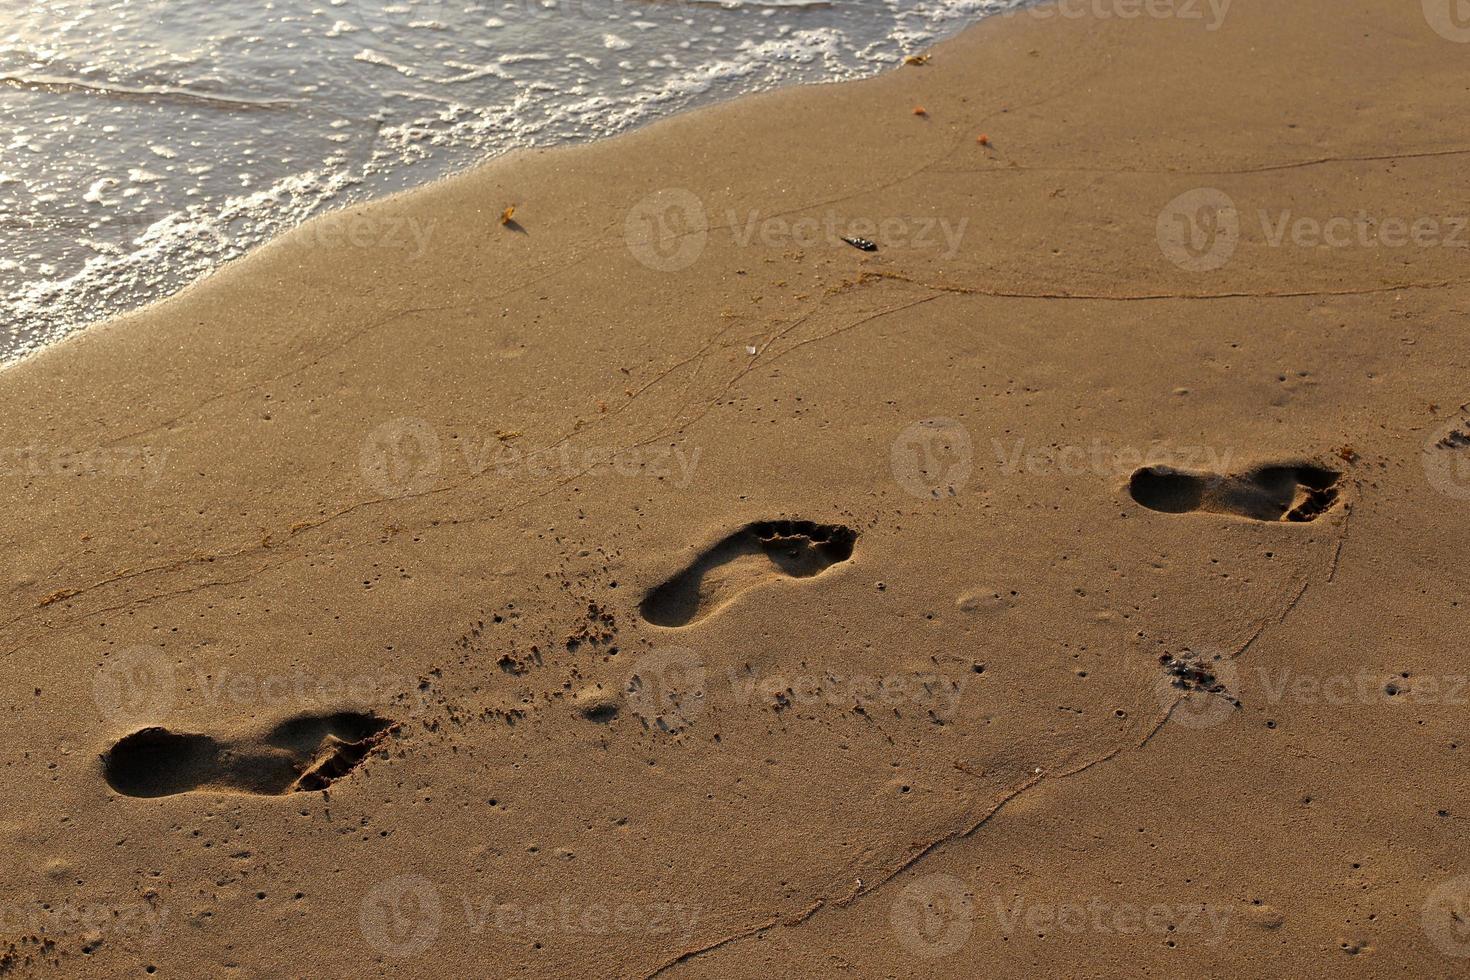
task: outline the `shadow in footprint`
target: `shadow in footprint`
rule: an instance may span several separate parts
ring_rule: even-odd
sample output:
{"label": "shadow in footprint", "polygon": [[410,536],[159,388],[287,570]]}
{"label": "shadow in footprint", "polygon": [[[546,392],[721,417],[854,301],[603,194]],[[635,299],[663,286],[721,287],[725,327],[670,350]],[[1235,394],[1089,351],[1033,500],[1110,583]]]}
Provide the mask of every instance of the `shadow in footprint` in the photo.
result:
{"label": "shadow in footprint", "polygon": [[324,789],[349,772],[397,725],[373,715],[353,712],[338,712],[324,715],[304,715],[289,719],[258,738],[223,740],[202,734],[176,733],[161,727],[148,727],[122,738],[103,757],[103,773],[109,785],[120,794],[136,797],[158,797],[196,791],[276,795]]}
{"label": "shadow in footprint", "polygon": [[646,594],[639,609],[643,618],[654,625],[669,627],[687,626],[706,617],[744,591],[779,577],[809,578],[851,557],[858,533],[841,525],[821,525],[805,521],[767,521],[752,523],[731,534],[700,555],[690,566]]}
{"label": "shadow in footprint", "polygon": [[1303,463],[1299,464],[1261,466],[1238,475],[1194,473],[1161,466],[1147,467],[1134,472],[1129,485],[1130,494],[1137,503],[1152,510],[1168,513],[1201,512],[1227,514],[1263,521],[1307,522],[1313,520],[1331,508],[1338,498],[1340,474],[1324,467]]}

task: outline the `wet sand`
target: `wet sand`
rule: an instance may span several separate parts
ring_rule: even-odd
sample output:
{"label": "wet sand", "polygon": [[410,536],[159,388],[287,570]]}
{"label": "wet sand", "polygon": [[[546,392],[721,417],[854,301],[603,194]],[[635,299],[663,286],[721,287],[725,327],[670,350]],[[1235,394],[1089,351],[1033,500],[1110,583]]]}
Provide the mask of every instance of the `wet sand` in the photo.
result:
{"label": "wet sand", "polygon": [[461,177],[311,223],[168,301],[90,330],[1,373],[7,507],[6,960],[23,975],[604,976],[1254,975],[1460,973],[1470,942],[1452,913],[1467,903],[1463,557],[1470,543],[1465,167],[1468,45],[1415,5],[1235,0],[1223,18],[1022,16],[989,21],[880,79],[750,97],[588,146],[515,155]]}

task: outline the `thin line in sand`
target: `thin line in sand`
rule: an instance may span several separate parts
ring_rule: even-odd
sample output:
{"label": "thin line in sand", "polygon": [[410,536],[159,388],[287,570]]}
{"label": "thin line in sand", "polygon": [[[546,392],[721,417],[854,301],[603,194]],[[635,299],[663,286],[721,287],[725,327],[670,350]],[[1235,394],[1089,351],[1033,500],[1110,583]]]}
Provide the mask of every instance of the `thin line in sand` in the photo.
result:
{"label": "thin line in sand", "polygon": [[[827,289],[827,298],[886,279],[930,290],[933,294],[871,314],[819,336],[802,341],[765,358],[757,357],[736,373],[693,417],[616,451],[631,451],[678,432],[700,421],[725,394],[755,368],[768,365],[797,349],[835,337],[886,316],[912,308],[947,294],[1020,299],[1102,301],[1143,301],[1263,298],[1299,298],[1328,295],[1363,295],[1413,288],[1443,288],[1461,283],[1442,281],[1340,290],[1252,293],[1168,294],[1074,294],[996,290],[945,283],[932,283],[896,272],[865,270],[855,278]],[[34,609],[42,609],[116,583],[147,575],[174,572],[190,565],[240,557],[272,549],[280,543],[268,535],[262,541],[228,550],[197,554],[140,569],[127,569],[83,587],[59,589],[38,600]],[[474,473],[460,481],[402,497],[374,498],[357,502],[318,519],[292,521],[283,541],[376,505],[455,492],[477,481],[484,473]],[[560,489],[590,472],[590,466],[475,521],[498,519]],[[413,308],[385,315],[344,340],[336,350],[372,330],[409,315],[475,307],[450,305],[443,307]],[[698,361],[715,345],[708,340],[702,349],[658,375],[633,396],[641,395],[680,367]],[[820,300],[816,307],[794,320],[761,345],[762,352],[815,316],[822,306]],[[567,431],[550,445],[554,449],[589,427],[585,425]],[[507,291],[505,296],[557,274],[559,269]],[[31,615],[21,612],[0,626],[10,628]],[[285,376],[309,368],[315,361],[286,372]],[[76,621],[83,622],[97,613],[88,613]],[[136,601],[150,601],[157,596],[148,596]],[[579,256],[573,265],[587,256]]]}
{"label": "thin line in sand", "polygon": [[[1057,781],[1080,774],[1116,758],[1126,750],[1137,752],[1145,749],[1164,728],[1176,709],[1189,695],[1180,695],[1169,705],[1143,738],[1134,746],[1119,745],[1085,763],[1063,772],[1052,775],[1039,771],[1004,793],[992,807],[967,827],[932,840],[886,871],[875,881],[858,885],[843,897],[829,903],[827,898],[820,899],[797,915],[784,921],[778,916],[772,916],[757,924],[681,952],[645,975],[642,980],[650,980],[685,962],[701,957],[738,941],[761,934],[777,927],[796,927],[805,923],[826,907],[846,908],[858,900],[880,889],[908,869],[951,842],[969,837],[989,823],[1008,803],[1049,779]],[[1266,630],[1282,623],[1296,609],[1312,584],[1309,579],[1303,581],[1277,615],[1264,621],[1229,659],[1234,661],[1247,652]],[[968,773],[969,769],[956,763],[956,767]]]}

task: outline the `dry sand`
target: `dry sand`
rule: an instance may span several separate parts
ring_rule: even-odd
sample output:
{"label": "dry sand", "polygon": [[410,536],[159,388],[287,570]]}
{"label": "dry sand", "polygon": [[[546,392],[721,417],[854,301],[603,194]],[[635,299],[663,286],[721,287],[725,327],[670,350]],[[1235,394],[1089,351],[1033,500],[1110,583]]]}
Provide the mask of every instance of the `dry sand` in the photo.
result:
{"label": "dry sand", "polygon": [[[1466,703],[1467,401],[1467,172],[1470,47],[1413,3],[1234,0],[1222,21],[1184,16],[1007,18],[986,23],[878,80],[752,97],[594,145],[513,156],[456,179],[310,224],[167,302],[91,330],[0,374],[6,469],[4,964],[24,976],[576,976],[1465,975],[1470,952]],[[829,237],[827,223],[879,246],[869,253]]]}

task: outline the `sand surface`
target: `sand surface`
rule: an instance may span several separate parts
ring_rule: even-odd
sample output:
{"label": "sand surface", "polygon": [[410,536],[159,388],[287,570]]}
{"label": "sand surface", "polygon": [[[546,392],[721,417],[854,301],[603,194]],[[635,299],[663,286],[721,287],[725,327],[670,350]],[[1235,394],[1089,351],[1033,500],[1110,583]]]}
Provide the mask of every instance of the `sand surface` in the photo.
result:
{"label": "sand surface", "polygon": [[1413,3],[1235,0],[1224,17],[1017,17],[987,22],[881,79],[753,97],[590,146],[512,156],[463,177],[312,223],[165,303],[101,326],[0,374],[6,468],[4,957],[17,975],[866,977],[1463,975],[1467,969],[1466,590],[1470,545],[1466,211],[1470,50]]}

